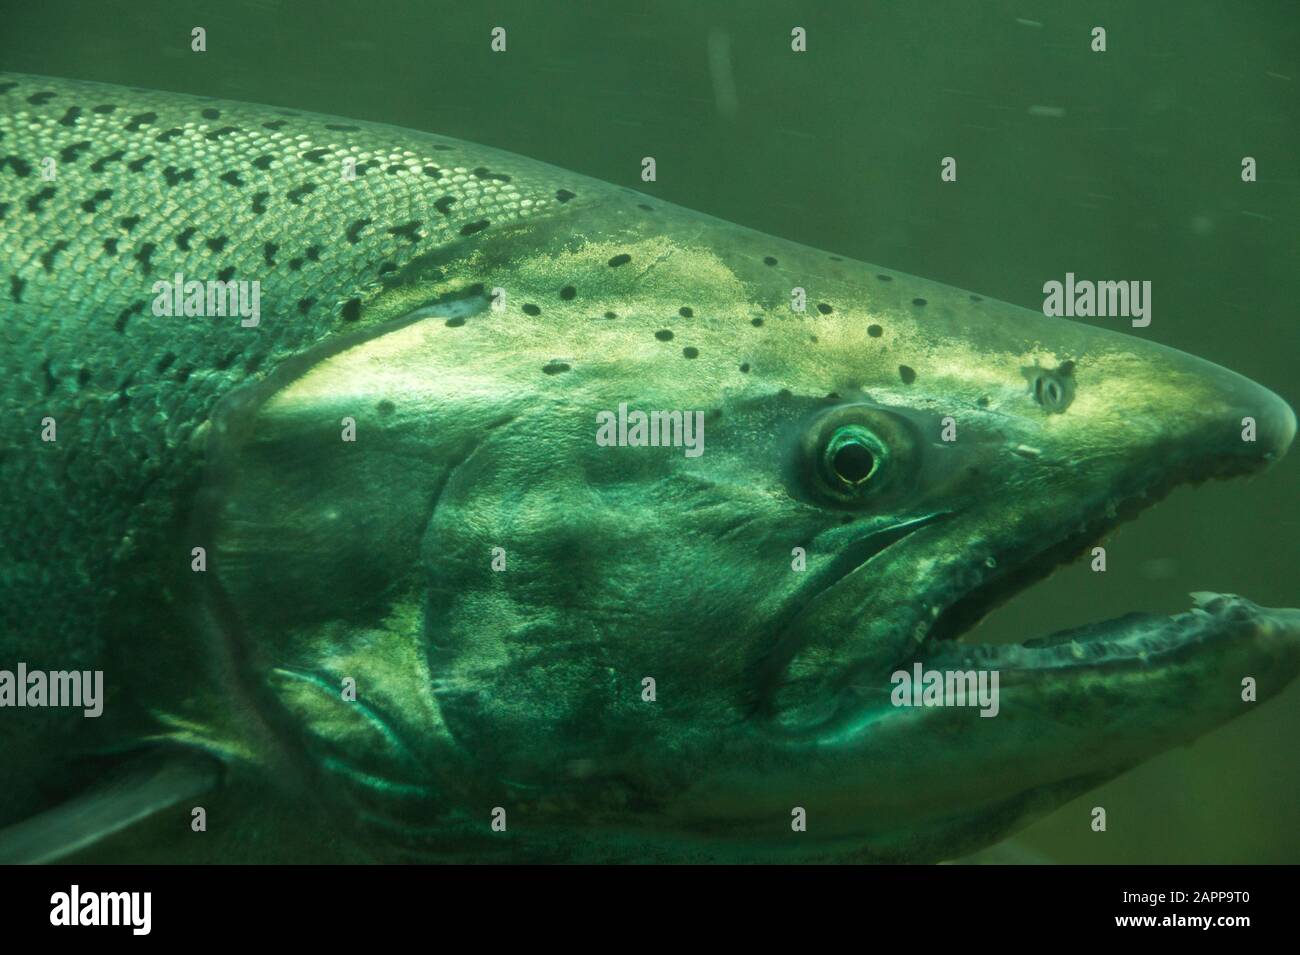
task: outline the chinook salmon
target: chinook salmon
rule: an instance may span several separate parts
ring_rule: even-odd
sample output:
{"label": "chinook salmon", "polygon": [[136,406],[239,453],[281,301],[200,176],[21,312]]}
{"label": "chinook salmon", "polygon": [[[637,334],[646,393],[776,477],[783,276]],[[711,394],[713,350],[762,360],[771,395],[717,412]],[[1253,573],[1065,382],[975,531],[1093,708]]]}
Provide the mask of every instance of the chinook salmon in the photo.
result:
{"label": "chinook salmon", "polygon": [[1275,394],[1221,367],[1132,336],[1085,326],[787,242],[495,149],[370,123],[84,82],[0,74],[0,533],[0,754],[0,857],[12,861],[440,859],[939,860],[974,850],[1148,757],[1244,713],[1243,678],[1273,698],[1300,668],[1300,613],[1207,593],[1174,617],[1137,615],[1002,647],[957,640],[990,608],[1044,576],[1175,485],[1257,471],[1287,450],[1296,418]]}

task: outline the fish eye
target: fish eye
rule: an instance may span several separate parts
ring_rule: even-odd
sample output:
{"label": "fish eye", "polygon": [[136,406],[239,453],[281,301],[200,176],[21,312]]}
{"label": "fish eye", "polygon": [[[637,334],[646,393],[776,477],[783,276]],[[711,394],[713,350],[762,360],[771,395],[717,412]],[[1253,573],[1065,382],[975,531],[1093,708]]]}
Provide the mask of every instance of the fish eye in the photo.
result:
{"label": "fish eye", "polygon": [[913,486],[920,454],[920,445],[914,426],[903,416],[880,406],[864,402],[855,402],[823,409],[802,423],[793,475],[799,489],[820,504],[840,508],[859,509],[906,491]]}
{"label": "fish eye", "polygon": [[837,484],[845,489],[858,489],[869,483],[881,468],[887,453],[876,436],[862,426],[845,426],[835,431],[827,445],[824,455],[826,475],[833,486]]}

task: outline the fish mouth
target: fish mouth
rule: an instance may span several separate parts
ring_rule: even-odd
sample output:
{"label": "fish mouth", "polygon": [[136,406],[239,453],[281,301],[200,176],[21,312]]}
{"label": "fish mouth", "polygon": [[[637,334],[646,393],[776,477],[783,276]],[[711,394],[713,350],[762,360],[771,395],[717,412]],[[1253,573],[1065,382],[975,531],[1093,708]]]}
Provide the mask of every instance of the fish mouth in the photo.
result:
{"label": "fish mouth", "polygon": [[[1004,666],[1011,670],[1149,663],[1153,655],[1187,651],[1214,636],[1231,633],[1250,622],[1262,627],[1276,625],[1276,615],[1298,612],[1266,610],[1238,596],[1205,591],[1192,594],[1193,606],[1188,612],[1167,616],[1134,611],[1106,621],[1062,629],[1017,643],[992,645],[967,642],[966,637],[990,612],[1086,554],[1118,526],[1133,519],[1178,487],[1254,473],[1258,466],[1230,460],[1223,464],[1169,475],[1139,491],[1103,507],[1101,516],[1075,521],[1075,530],[1036,550],[1010,546],[992,554],[994,568],[979,574],[979,579],[947,601],[919,642],[918,656],[937,662],[956,658],[990,667]],[[1297,622],[1286,616],[1282,624],[1293,628]]]}

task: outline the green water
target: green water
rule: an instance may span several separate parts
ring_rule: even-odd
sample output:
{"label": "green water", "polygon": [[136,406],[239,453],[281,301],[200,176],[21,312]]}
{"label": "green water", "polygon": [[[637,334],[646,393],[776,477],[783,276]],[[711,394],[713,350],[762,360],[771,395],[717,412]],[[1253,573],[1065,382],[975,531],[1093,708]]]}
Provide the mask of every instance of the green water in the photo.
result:
{"label": "green water", "polygon": [[[1150,280],[1154,321],[1138,334],[1229,366],[1298,404],[1300,218],[1300,14],[1292,4],[1205,2],[697,2],[278,2],[5,2],[0,68],[267,103],[392,123],[501,147],[814,246],[1037,309],[1043,282],[1073,271],[1081,277]],[[1023,832],[1017,843],[1056,861],[1109,862],[1300,861],[1299,688],[1284,698],[1081,798]],[[1300,453],[1251,480],[1180,491],[1113,537],[1105,576],[1072,566],[1014,601],[982,625],[981,641],[1011,640],[1132,610],[1179,611],[1191,590],[1237,591],[1266,606],[1300,603]],[[939,182],[939,160],[957,158],[958,183]],[[1092,806],[1107,808],[1108,832],[1089,831]],[[808,52],[790,52],[791,27],[807,28]],[[1240,181],[1242,156],[1258,160],[1258,183]],[[208,52],[189,51],[193,26],[207,28]],[[507,29],[508,52],[490,52],[489,31]],[[643,156],[657,159],[658,182],[639,180]],[[1106,27],[1108,51],[1089,50],[1089,32]]]}

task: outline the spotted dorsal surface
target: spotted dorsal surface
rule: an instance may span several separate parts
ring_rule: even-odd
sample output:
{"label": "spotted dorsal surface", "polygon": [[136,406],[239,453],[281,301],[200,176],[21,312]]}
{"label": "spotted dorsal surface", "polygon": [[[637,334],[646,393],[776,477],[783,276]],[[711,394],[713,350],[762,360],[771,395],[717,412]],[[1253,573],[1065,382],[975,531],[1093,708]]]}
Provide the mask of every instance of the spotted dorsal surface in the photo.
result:
{"label": "spotted dorsal surface", "polygon": [[[0,453],[7,487],[0,520],[7,561],[0,587],[4,659],[39,646],[51,661],[102,661],[110,605],[136,605],[123,591],[124,567],[157,557],[159,536],[174,519],[176,494],[194,478],[196,433],[230,389],[270,373],[285,359],[333,336],[356,334],[374,322],[368,303],[422,256],[452,259],[503,230],[593,201],[609,187],[492,149],[381,125],[143,90],[14,74],[0,74],[0,363]],[[185,279],[260,284],[260,322],[244,328],[239,317],[155,316],[155,282]],[[32,443],[46,417],[54,421],[56,441]],[[433,298],[466,292],[433,282],[421,290]]]}

